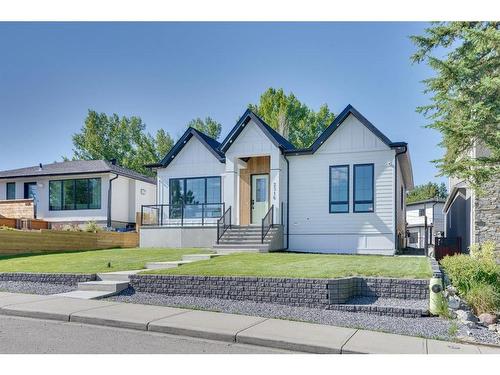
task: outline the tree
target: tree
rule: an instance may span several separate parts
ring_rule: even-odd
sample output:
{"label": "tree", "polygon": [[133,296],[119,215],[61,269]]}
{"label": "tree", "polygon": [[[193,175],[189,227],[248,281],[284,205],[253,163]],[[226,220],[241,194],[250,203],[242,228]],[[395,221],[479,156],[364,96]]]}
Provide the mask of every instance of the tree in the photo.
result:
{"label": "tree", "polygon": [[155,137],[145,132],[146,126],[139,117],[119,117],[116,113],[110,116],[90,110],[79,133],[73,135],[73,159],[93,160],[98,159],[110,160],[115,158],[119,165],[144,174],[152,175],[151,171],[143,165],[154,163],[163,158],[173,145],[173,139],[162,129],[158,130]]}
{"label": "tree", "polygon": [[410,191],[407,197],[407,203],[411,203],[424,200],[433,199],[433,198],[438,199],[447,199],[447,191],[446,186],[443,182],[439,185],[433,182],[429,182],[429,183],[416,186],[413,190]]}
{"label": "tree", "polygon": [[214,120],[210,117],[206,117],[205,120],[198,118],[192,120],[188,123],[187,127],[191,127],[202,132],[212,138],[217,140],[220,136],[222,127],[221,124]]}
{"label": "tree", "polygon": [[[423,82],[426,86],[425,93],[432,93],[431,104],[417,108],[418,112],[423,113],[431,122],[427,127],[438,130],[442,135],[441,146],[445,148],[444,157],[434,161],[439,169],[441,175],[451,176],[465,180],[477,191],[481,191],[481,186],[500,174],[500,58],[499,54],[500,44],[499,22],[439,22],[427,28],[424,35],[411,37],[417,48],[417,52],[412,56],[412,60],[417,63],[426,62],[437,74]],[[476,154],[472,151],[477,148],[487,151]],[[431,54],[436,51],[445,57],[436,57]]]}
{"label": "tree", "polygon": [[261,117],[267,123],[287,139],[298,148],[305,148],[310,146],[313,142],[334,119],[335,116],[329,110],[328,106],[325,104],[321,106],[318,113],[311,109],[297,99],[293,93],[285,94],[283,89],[268,88],[261,96],[258,104],[250,104],[249,108]]}

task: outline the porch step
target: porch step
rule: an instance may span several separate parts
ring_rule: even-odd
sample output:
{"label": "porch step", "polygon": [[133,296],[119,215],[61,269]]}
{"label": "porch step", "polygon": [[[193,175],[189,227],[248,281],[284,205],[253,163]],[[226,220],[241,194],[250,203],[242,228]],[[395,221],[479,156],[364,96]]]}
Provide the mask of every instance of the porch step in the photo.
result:
{"label": "porch step", "polygon": [[146,268],[149,269],[164,269],[175,268],[181,265],[193,262],[193,260],[183,260],[181,261],[158,262],[151,262],[146,264]]}
{"label": "porch step", "polygon": [[129,276],[132,275],[136,274],[142,271],[144,271],[144,269],[140,270],[118,271],[117,272],[97,273],[97,278],[102,281],[124,281],[128,282],[129,280]]}
{"label": "porch step", "polygon": [[100,291],[104,292],[117,293],[127,288],[129,284],[128,281],[119,281],[108,280],[104,281],[96,281],[82,282],[78,283],[78,291]]}
{"label": "porch step", "polygon": [[222,255],[220,254],[191,254],[187,255],[183,255],[182,260],[185,261],[192,261],[207,260],[211,260],[209,259]]}
{"label": "porch step", "polygon": [[218,253],[222,250],[248,251],[262,252],[266,252],[269,250],[269,246],[266,244],[255,244],[227,243],[218,243],[220,244],[215,244],[214,243],[213,248],[217,250]]}

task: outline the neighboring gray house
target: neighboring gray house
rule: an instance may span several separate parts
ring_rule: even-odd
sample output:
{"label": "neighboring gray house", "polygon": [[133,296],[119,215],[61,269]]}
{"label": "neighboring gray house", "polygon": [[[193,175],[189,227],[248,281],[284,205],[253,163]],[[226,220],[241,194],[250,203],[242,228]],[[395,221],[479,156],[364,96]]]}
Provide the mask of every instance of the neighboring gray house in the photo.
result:
{"label": "neighboring gray house", "polygon": [[444,216],[443,209],[445,201],[444,199],[430,199],[428,200],[420,201],[411,203],[407,203],[406,207],[407,237],[407,247],[425,249],[429,245],[434,245],[434,237],[444,235]]}
{"label": "neighboring gray house", "polygon": [[32,207],[30,217],[22,218],[35,218],[44,220],[54,224],[64,224],[68,223],[79,224],[94,221],[102,225],[121,227],[135,223],[136,213],[141,211],[141,205],[154,204],[156,199],[156,180],[131,170],[118,166],[114,161],[96,160],[80,160],[55,163],[11,170],[0,171],[0,216],[15,218],[20,215],[24,216],[28,215],[25,210],[22,214],[16,207],[16,200],[21,207],[29,203]]}
{"label": "neighboring gray house", "polygon": [[[446,201],[443,209],[445,214],[445,237],[461,237],[462,251],[468,251],[469,246],[474,243],[481,243],[489,240],[494,241],[500,248],[500,176],[496,176],[495,178],[483,187],[484,192],[480,195],[476,194],[468,185],[465,181],[460,180],[453,178],[449,178],[449,195]],[[477,157],[488,152],[484,150],[476,147],[471,151]]]}

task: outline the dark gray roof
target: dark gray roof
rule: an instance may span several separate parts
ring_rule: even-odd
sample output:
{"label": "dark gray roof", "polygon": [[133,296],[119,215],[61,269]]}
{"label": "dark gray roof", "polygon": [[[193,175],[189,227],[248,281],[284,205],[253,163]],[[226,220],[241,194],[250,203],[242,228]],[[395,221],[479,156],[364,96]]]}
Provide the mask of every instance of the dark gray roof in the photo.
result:
{"label": "dark gray roof", "polygon": [[156,184],[155,179],[123,167],[117,165],[113,165],[110,161],[102,160],[76,160],[74,161],[65,161],[42,165],[42,169],[40,166],[35,166],[10,170],[0,171],[0,179],[16,178],[23,177],[53,176],[64,175],[69,175],[101,173],[114,173],[123,176],[151,183]]}

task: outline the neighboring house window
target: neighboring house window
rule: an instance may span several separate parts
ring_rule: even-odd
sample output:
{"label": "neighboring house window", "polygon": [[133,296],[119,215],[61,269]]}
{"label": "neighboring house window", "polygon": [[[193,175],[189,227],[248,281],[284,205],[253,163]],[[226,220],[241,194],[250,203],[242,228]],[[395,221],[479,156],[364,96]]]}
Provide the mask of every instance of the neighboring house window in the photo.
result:
{"label": "neighboring house window", "polygon": [[419,209],[418,212],[418,216],[420,217],[425,216],[425,209]]}
{"label": "neighboring house window", "polygon": [[400,208],[403,209],[404,205],[404,190],[403,186],[401,186],[400,191]]}
{"label": "neighboring house window", "polygon": [[329,198],[329,213],[349,213],[349,165],[340,165],[338,166],[330,166],[330,178],[329,185],[330,183]]}
{"label": "neighboring house window", "polygon": [[49,210],[53,211],[58,210],[71,210],[94,209],[101,209],[101,178],[92,178],[90,179],[53,180],[49,181]]}
{"label": "neighboring house window", "polygon": [[177,219],[182,217],[187,218],[215,218],[221,216],[221,177],[200,177],[198,178],[178,178],[169,180],[170,192],[170,219]]}
{"label": "neighboring house window", "polygon": [[354,212],[374,212],[374,164],[358,164],[353,166],[354,170],[353,178],[354,184]]}
{"label": "neighboring house window", "polygon": [[418,242],[418,233],[416,232],[410,232],[409,235],[409,243],[414,244]]}
{"label": "neighboring house window", "polygon": [[11,182],[6,184],[6,198],[7,200],[11,200],[15,199],[15,190],[16,186],[15,182]]}

